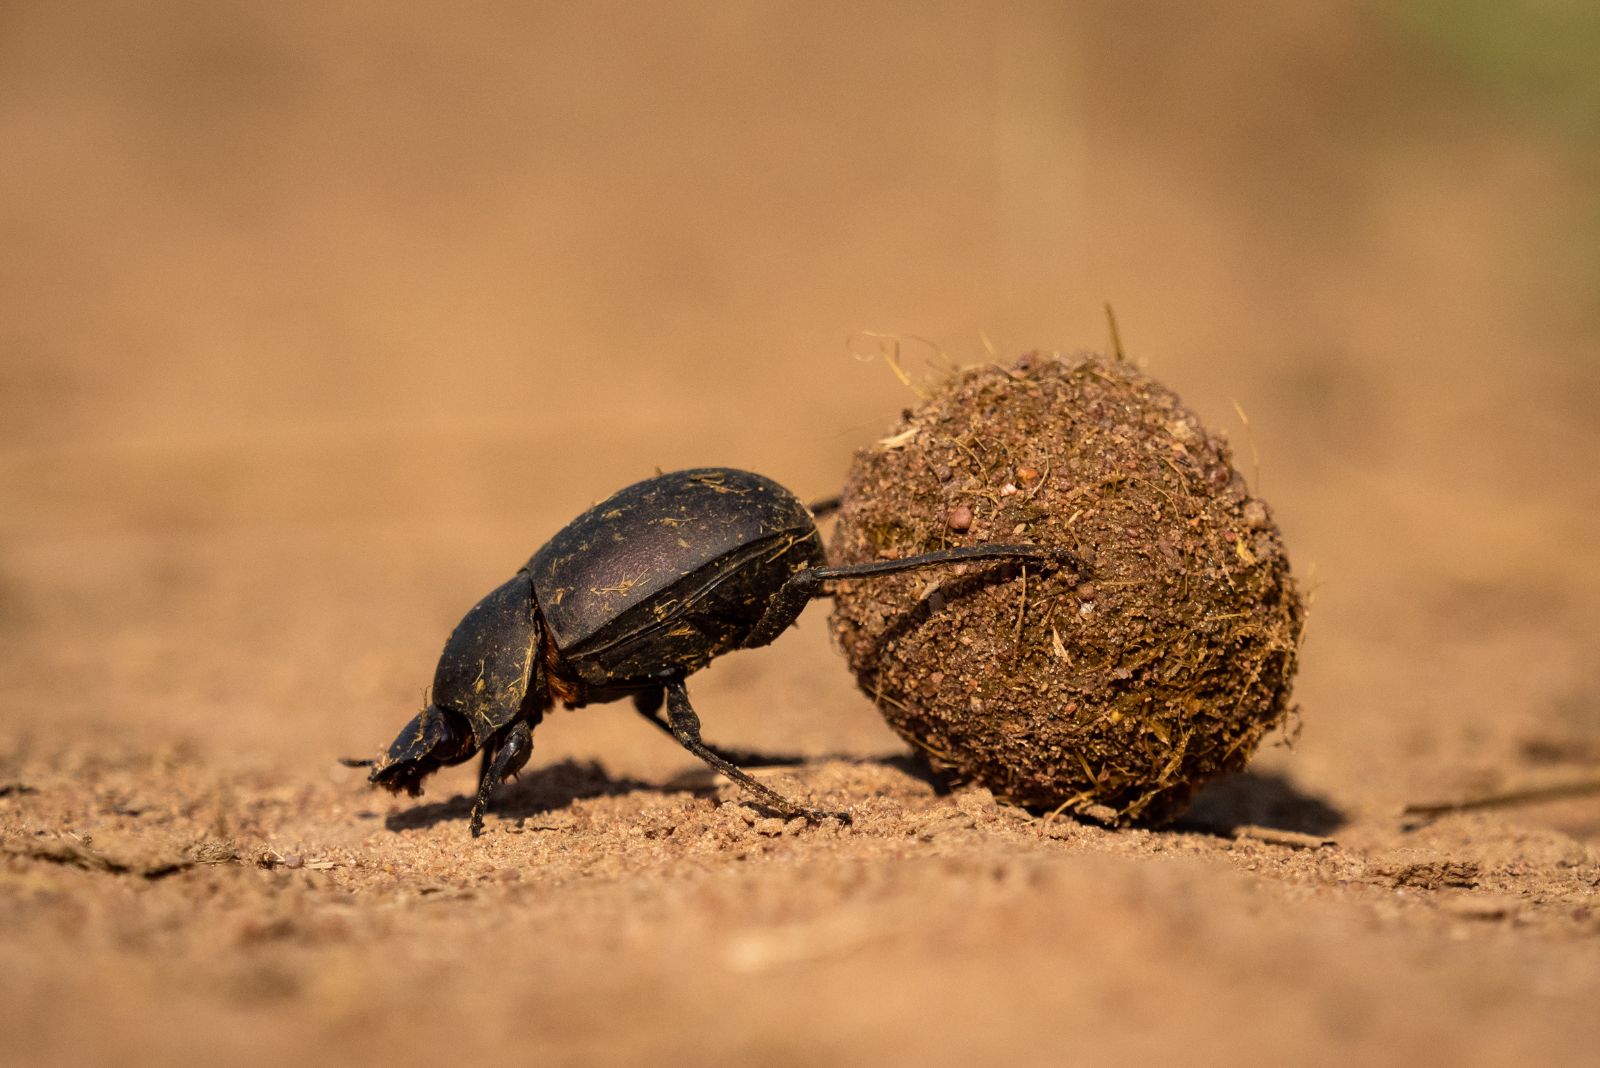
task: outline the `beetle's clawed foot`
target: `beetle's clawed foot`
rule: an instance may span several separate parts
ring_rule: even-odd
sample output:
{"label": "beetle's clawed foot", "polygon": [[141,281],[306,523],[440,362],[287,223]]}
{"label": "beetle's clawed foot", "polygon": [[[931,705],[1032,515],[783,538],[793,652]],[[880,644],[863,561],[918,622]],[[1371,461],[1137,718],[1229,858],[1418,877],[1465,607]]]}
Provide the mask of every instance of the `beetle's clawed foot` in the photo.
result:
{"label": "beetle's clawed foot", "polygon": [[1080,581],[1089,577],[1091,572],[1089,565],[1077,554],[1065,549],[1052,549],[1049,556],[1050,562],[1055,566],[1070,572]]}
{"label": "beetle's clawed foot", "polygon": [[851,813],[844,811],[828,811],[804,808],[797,806],[785,813],[787,817],[801,816],[810,824],[817,825],[829,820],[834,820],[845,826],[849,826],[854,822]]}

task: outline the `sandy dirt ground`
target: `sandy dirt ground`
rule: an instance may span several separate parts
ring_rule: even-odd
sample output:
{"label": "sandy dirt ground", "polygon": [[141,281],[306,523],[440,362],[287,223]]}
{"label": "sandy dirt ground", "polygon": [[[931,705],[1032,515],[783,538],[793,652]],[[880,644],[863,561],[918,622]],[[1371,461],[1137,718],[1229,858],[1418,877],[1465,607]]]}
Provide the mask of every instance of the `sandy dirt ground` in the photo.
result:
{"label": "sandy dirt ground", "polygon": [[[1492,96],[1396,25],[1357,5],[472,5],[449,14],[358,5],[12,2],[0,10],[0,1016],[8,1063],[906,1063],[1591,1063],[1600,1044],[1600,796],[1409,817],[1405,805],[1592,781],[1600,764],[1600,427],[1594,162]],[[759,773],[784,791],[856,813],[850,829],[769,818],[620,704],[552,714],[477,842],[466,831],[470,767],[441,773],[420,801],[375,794],[335,757],[373,754],[416,710],[449,627],[571,515],[653,469],[717,463],[760,470],[809,497],[837,491],[850,457],[913,400],[857,331],[902,335],[906,366],[1105,345],[1108,299],[1132,354],[1233,439],[1251,484],[1271,502],[1312,603],[1297,695],[1300,727],[1168,829],[1115,831],[1002,807],[981,789],[936,790],[851,682],[819,605],[773,647],[726,657],[691,682],[711,741],[807,760]]]}

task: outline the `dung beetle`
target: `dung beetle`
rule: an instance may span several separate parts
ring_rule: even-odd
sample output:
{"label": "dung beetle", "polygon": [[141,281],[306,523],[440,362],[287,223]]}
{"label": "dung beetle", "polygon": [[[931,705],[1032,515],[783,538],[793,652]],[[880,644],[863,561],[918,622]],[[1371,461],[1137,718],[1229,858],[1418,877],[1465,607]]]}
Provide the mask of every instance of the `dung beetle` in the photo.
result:
{"label": "dung beetle", "polygon": [[794,494],[761,475],[729,468],[702,468],[658,475],[625,488],[568,523],[511,578],[472,607],[448,638],[434,675],[430,701],[376,760],[345,760],[346,765],[370,767],[370,784],[417,797],[428,774],[484,754],[469,830],[478,836],[493,787],[522,769],[531,752],[531,732],[556,700],[571,708],[632,697],[638,710],[690,752],[776,810],[816,821],[831,816],[849,823],[849,815],[808,809],[757,781],[702,741],[699,721],[683,680],[725,652],[768,645],[789,627],[829,580],[866,578],[968,561],[1030,561],[1085,570],[1071,553],[1039,546],[990,544],[948,549],[899,559],[829,567],[813,514]]}

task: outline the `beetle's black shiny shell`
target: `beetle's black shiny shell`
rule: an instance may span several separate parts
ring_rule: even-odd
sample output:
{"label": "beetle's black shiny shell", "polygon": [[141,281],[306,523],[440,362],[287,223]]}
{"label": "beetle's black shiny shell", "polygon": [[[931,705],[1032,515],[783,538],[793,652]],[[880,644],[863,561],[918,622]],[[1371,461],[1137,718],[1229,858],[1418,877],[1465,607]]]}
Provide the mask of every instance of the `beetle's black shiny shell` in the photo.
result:
{"label": "beetle's black shiny shell", "polygon": [[792,493],[763,476],[735,469],[703,468],[661,475],[629,486],[573,520],[533,556],[526,566],[546,625],[565,664],[587,683],[605,688],[674,671],[693,672],[720,654],[742,646],[775,592],[793,572],[826,562],[812,516]]}
{"label": "beetle's black shiny shell", "polygon": [[538,634],[531,580],[525,572],[520,573],[491,592],[467,612],[448,639],[435,672],[431,694],[433,703],[465,715],[480,746],[497,730],[516,718],[537,668]]}

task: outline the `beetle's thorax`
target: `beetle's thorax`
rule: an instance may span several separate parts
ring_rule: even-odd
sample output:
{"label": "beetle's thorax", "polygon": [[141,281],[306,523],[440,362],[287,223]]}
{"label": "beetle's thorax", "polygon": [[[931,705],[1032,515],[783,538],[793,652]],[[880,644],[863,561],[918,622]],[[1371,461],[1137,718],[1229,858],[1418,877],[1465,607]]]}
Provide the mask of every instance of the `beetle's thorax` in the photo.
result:
{"label": "beetle's thorax", "polygon": [[493,735],[522,715],[526,699],[544,703],[545,687],[540,675],[543,665],[539,655],[546,640],[546,629],[535,602],[531,582],[525,572],[520,572],[476,603],[451,633],[436,669],[432,690],[433,702],[465,717],[479,746],[485,746]]}

